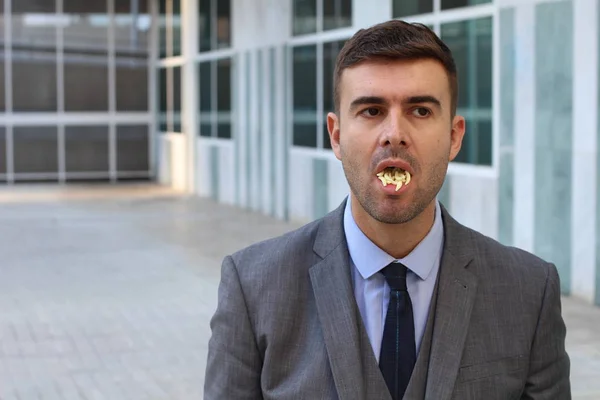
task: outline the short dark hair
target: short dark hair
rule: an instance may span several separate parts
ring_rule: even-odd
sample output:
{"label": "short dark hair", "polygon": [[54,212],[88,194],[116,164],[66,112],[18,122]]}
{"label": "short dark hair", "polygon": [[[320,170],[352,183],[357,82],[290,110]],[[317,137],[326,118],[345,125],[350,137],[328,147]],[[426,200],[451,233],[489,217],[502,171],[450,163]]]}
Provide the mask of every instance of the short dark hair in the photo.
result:
{"label": "short dark hair", "polygon": [[340,98],[339,87],[342,73],[345,69],[365,61],[378,59],[389,60],[404,60],[433,59],[438,61],[444,66],[449,78],[451,97],[451,108],[452,116],[456,115],[456,110],[458,99],[458,80],[456,66],[451,51],[432,30],[423,24],[415,23],[409,23],[399,20],[390,20],[356,32],[353,37],[347,41],[337,57],[334,76],[334,101],[336,113],[340,112]]}

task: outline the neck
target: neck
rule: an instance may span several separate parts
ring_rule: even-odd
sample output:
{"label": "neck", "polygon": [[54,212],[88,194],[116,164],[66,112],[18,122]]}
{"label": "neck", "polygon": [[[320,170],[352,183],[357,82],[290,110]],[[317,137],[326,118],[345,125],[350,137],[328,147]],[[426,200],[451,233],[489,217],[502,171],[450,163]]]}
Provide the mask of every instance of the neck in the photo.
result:
{"label": "neck", "polygon": [[420,214],[408,222],[399,224],[389,224],[378,221],[371,217],[362,207],[354,197],[352,197],[351,208],[353,217],[361,231],[376,245],[394,258],[399,259],[406,257],[425,238],[432,227],[435,219],[436,200],[432,201]]}

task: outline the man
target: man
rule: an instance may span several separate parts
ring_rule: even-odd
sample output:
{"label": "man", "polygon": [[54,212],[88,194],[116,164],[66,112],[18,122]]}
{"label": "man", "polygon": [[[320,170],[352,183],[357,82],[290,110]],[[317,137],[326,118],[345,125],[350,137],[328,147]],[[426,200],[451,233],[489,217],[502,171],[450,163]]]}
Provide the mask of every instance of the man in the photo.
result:
{"label": "man", "polygon": [[217,310],[212,320],[205,388],[205,400],[271,399],[276,400],[299,399],[381,400],[398,399],[456,400],[527,399],[570,399],[570,362],[564,346],[566,330],[561,314],[559,279],[555,266],[523,251],[504,246],[457,223],[436,200],[449,164],[459,152],[465,129],[465,119],[457,115],[457,71],[450,50],[425,26],[392,20],[356,33],[343,48],[337,61],[334,83],[336,113],[330,113],[327,120],[333,151],[342,164],[352,193],[342,205],[325,217],[287,234],[244,249],[224,259]]}

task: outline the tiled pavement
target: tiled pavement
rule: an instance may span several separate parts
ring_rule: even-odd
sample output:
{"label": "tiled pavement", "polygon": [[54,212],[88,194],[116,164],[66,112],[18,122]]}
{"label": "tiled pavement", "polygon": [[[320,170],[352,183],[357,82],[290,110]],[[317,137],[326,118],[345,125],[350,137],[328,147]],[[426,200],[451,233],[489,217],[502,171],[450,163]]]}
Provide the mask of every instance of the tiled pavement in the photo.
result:
{"label": "tiled pavement", "polygon": [[[223,256],[251,243],[293,229],[293,225],[196,198],[186,198],[156,186],[90,187],[62,189],[54,187],[3,189],[0,193],[0,400],[77,399],[123,399],[176,400],[201,399],[209,331],[208,323],[215,306],[220,263]],[[572,377],[574,400],[600,400],[600,310],[571,299],[563,299],[563,307],[569,330],[568,345],[573,365]]]}

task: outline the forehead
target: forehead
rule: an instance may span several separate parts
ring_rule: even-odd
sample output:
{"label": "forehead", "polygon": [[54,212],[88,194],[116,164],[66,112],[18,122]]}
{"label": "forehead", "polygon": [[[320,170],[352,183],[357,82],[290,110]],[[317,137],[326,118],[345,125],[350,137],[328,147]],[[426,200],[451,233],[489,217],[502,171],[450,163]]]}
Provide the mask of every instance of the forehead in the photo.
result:
{"label": "forehead", "polygon": [[421,60],[395,60],[391,61],[383,60],[367,61],[345,69],[342,73],[339,86],[340,92],[340,100],[342,108],[355,98],[361,96],[379,96],[393,101],[412,96],[427,95],[435,96],[444,104],[451,101],[449,76],[441,63],[437,61],[428,59]]}

